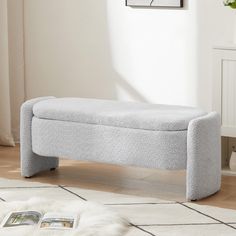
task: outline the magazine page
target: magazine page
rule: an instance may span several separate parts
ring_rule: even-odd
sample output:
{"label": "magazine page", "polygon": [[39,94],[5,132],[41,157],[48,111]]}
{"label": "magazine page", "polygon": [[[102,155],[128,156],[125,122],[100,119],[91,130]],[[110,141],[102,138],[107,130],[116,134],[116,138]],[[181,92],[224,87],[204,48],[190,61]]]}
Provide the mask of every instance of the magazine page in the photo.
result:
{"label": "magazine page", "polygon": [[4,219],[1,225],[1,227],[11,227],[18,226],[33,225],[37,225],[39,222],[41,218],[41,213],[34,211],[15,211],[17,212],[12,212],[7,215]]}
{"label": "magazine page", "polygon": [[77,217],[79,217],[75,214],[65,213],[54,213],[48,212],[50,213],[46,213],[42,218],[39,224],[39,228],[42,229],[75,229],[78,221]]}

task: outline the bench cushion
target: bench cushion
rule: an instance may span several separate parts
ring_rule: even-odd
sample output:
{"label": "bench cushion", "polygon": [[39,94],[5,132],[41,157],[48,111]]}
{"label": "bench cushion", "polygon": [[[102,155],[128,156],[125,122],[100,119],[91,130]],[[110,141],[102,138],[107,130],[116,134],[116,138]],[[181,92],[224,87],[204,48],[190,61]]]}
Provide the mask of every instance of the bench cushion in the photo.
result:
{"label": "bench cushion", "polygon": [[33,112],[34,116],[44,119],[66,121],[110,126],[149,130],[158,131],[172,131],[187,130],[189,122],[193,119],[207,114],[199,109],[188,107],[150,104],[133,102],[125,102],[108,100],[77,98],[56,98],[54,99],[50,99],[38,102],[33,107]]}

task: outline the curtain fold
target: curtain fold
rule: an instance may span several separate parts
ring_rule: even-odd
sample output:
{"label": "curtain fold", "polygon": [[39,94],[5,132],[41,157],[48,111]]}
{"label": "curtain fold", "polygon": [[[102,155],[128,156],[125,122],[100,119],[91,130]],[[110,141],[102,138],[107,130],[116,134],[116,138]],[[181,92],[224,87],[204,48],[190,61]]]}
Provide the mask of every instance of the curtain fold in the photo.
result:
{"label": "curtain fold", "polygon": [[10,95],[10,91],[9,68],[9,64],[8,41],[8,32],[7,5],[7,0],[0,0],[0,145],[9,145],[13,146],[14,142],[13,137],[11,131],[11,116]]}
{"label": "curtain fold", "polygon": [[20,106],[24,99],[24,58],[23,25],[23,0],[0,0],[0,145],[14,146],[15,144],[14,140],[19,142],[19,128]]}

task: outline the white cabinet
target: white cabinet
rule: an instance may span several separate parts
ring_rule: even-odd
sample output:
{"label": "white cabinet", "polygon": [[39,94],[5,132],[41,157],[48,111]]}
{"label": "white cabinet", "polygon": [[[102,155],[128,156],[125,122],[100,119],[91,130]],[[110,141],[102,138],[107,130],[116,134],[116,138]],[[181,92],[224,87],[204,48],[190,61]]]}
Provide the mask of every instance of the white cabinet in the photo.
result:
{"label": "white cabinet", "polygon": [[222,131],[222,136],[231,137],[236,137],[236,45],[232,46],[219,46],[214,48],[213,65],[213,110],[215,110],[221,115]]}

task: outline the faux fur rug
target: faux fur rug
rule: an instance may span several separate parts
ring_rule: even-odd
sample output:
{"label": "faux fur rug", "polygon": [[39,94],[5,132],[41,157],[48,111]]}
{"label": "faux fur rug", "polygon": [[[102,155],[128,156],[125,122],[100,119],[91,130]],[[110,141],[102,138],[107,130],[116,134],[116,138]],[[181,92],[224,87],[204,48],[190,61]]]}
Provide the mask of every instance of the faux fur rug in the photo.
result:
{"label": "faux fur rug", "polygon": [[79,221],[78,228],[74,230],[58,230],[50,229],[52,230],[39,229],[35,226],[22,226],[3,228],[0,229],[0,235],[3,236],[36,236],[40,235],[47,236],[59,236],[64,235],[77,236],[119,236],[124,235],[128,228],[128,222],[124,219],[119,216],[115,211],[108,208],[102,205],[95,203],[80,201],[79,200],[73,201],[58,201],[48,200],[40,198],[33,198],[27,201],[0,202],[0,221],[2,221],[7,214],[11,211],[15,211],[30,210],[39,211],[43,213],[50,212],[69,212],[74,213],[79,215]]}

